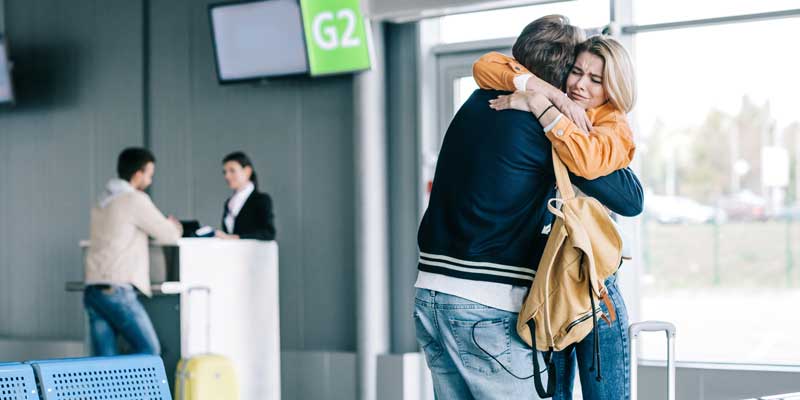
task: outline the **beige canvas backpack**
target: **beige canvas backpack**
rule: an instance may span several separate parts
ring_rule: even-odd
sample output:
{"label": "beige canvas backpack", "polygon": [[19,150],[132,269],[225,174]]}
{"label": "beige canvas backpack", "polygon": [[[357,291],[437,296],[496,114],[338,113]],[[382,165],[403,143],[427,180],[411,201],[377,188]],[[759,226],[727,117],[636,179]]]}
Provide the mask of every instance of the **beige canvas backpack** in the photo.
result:
{"label": "beige canvas backpack", "polygon": [[[598,314],[609,323],[616,318],[615,310],[608,297],[604,281],[617,271],[621,262],[622,252],[622,240],[605,207],[596,199],[585,196],[576,197],[565,166],[553,150],[553,165],[560,197],[548,200],[548,210],[556,216],[530,291],[518,316],[517,330],[520,337],[537,350],[546,352],[543,359],[548,366],[548,390],[542,387],[538,358],[534,354],[534,375],[537,391],[540,397],[552,397],[555,387],[555,367],[552,361],[552,352],[565,350],[569,345],[582,341],[596,326]],[[598,379],[600,379],[598,338],[595,336],[595,357]],[[609,311],[609,316],[604,315],[598,301],[603,301]]]}

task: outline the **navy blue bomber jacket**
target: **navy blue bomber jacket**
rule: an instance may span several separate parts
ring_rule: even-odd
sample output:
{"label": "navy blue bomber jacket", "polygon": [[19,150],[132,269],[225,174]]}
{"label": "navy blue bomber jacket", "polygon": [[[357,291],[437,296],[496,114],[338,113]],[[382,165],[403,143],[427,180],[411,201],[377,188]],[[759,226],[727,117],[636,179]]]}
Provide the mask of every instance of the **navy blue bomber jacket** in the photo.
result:
{"label": "navy blue bomber jacket", "polygon": [[[419,270],[458,278],[530,286],[547,239],[543,229],[554,220],[546,205],[547,201],[555,196],[555,179],[552,166],[551,145],[538,121],[529,112],[513,111],[496,111],[489,108],[488,101],[507,92],[476,90],[458,112],[449,126],[439,155],[429,204],[419,228],[418,237],[420,255]],[[591,181],[571,175],[572,183],[587,195],[596,198],[615,213],[625,216],[635,216],[642,212],[643,196],[641,184],[630,169],[623,169]]]}

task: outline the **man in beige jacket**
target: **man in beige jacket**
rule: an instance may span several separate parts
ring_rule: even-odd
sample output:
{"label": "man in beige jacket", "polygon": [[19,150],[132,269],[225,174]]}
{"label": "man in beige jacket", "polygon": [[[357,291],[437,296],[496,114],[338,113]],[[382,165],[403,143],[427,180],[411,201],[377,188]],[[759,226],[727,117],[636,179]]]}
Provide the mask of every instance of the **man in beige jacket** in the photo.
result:
{"label": "man in beige jacket", "polygon": [[119,154],[117,168],[118,178],[109,181],[97,204],[91,211],[90,244],[85,263],[85,283],[84,304],[89,316],[93,353],[98,356],[108,356],[117,354],[117,336],[122,336],[130,345],[134,353],[160,355],[160,345],[151,321],[137,297],[137,291],[150,296],[148,241],[150,236],[160,243],[175,243],[182,234],[181,224],[173,217],[167,218],[158,210],[144,190],[151,185],[155,167],[155,159],[151,152],[142,148],[127,148]]}

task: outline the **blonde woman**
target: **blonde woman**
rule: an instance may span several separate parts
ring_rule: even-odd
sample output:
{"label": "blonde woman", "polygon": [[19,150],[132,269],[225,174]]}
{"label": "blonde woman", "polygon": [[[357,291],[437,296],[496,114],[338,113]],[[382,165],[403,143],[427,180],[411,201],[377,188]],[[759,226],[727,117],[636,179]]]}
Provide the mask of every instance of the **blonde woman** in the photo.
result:
{"label": "blonde woman", "polygon": [[[609,37],[595,36],[578,45],[574,64],[568,73],[565,84],[566,95],[528,72],[513,59],[491,52],[474,65],[476,79],[482,87],[513,90],[515,83],[523,90],[490,101],[491,107],[497,110],[514,109],[531,112],[539,121],[560,157],[573,173],[591,179],[609,174],[630,164],[635,148],[631,131],[625,115],[633,108],[635,101],[635,85],[631,60],[627,52],[619,42]],[[592,333],[571,348],[554,354],[557,375],[555,399],[571,399],[576,365],[579,372],[584,399],[624,399],[630,397],[630,377],[627,329],[628,321],[626,307],[615,281],[616,277],[612,276],[606,282],[610,298],[616,310],[617,320],[607,323],[600,321]],[[606,307],[602,305],[604,313],[608,314]]]}
{"label": "blonde woman", "polygon": [[565,86],[566,94],[533,75],[513,59],[498,53],[489,53],[477,61],[473,67],[474,78],[483,89],[520,90],[510,95],[500,96],[489,104],[495,110],[516,109],[531,112],[537,117],[560,157],[572,172],[588,179],[604,176],[629,165],[635,153],[635,146],[632,133],[625,115],[632,110],[636,100],[635,81],[631,59],[623,46],[615,39],[605,36],[593,36],[577,47],[575,62],[567,76]]}

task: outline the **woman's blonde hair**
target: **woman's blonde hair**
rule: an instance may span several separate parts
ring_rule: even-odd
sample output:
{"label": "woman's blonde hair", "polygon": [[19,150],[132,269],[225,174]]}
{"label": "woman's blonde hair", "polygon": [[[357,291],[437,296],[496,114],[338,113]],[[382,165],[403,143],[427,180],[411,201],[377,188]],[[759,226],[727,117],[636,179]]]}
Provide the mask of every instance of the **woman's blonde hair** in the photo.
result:
{"label": "woman's blonde hair", "polygon": [[630,55],[620,42],[608,36],[600,35],[591,37],[576,47],[576,56],[584,52],[596,55],[604,60],[603,79],[603,87],[612,105],[623,112],[628,113],[633,109],[636,101],[636,85],[633,65]]}

